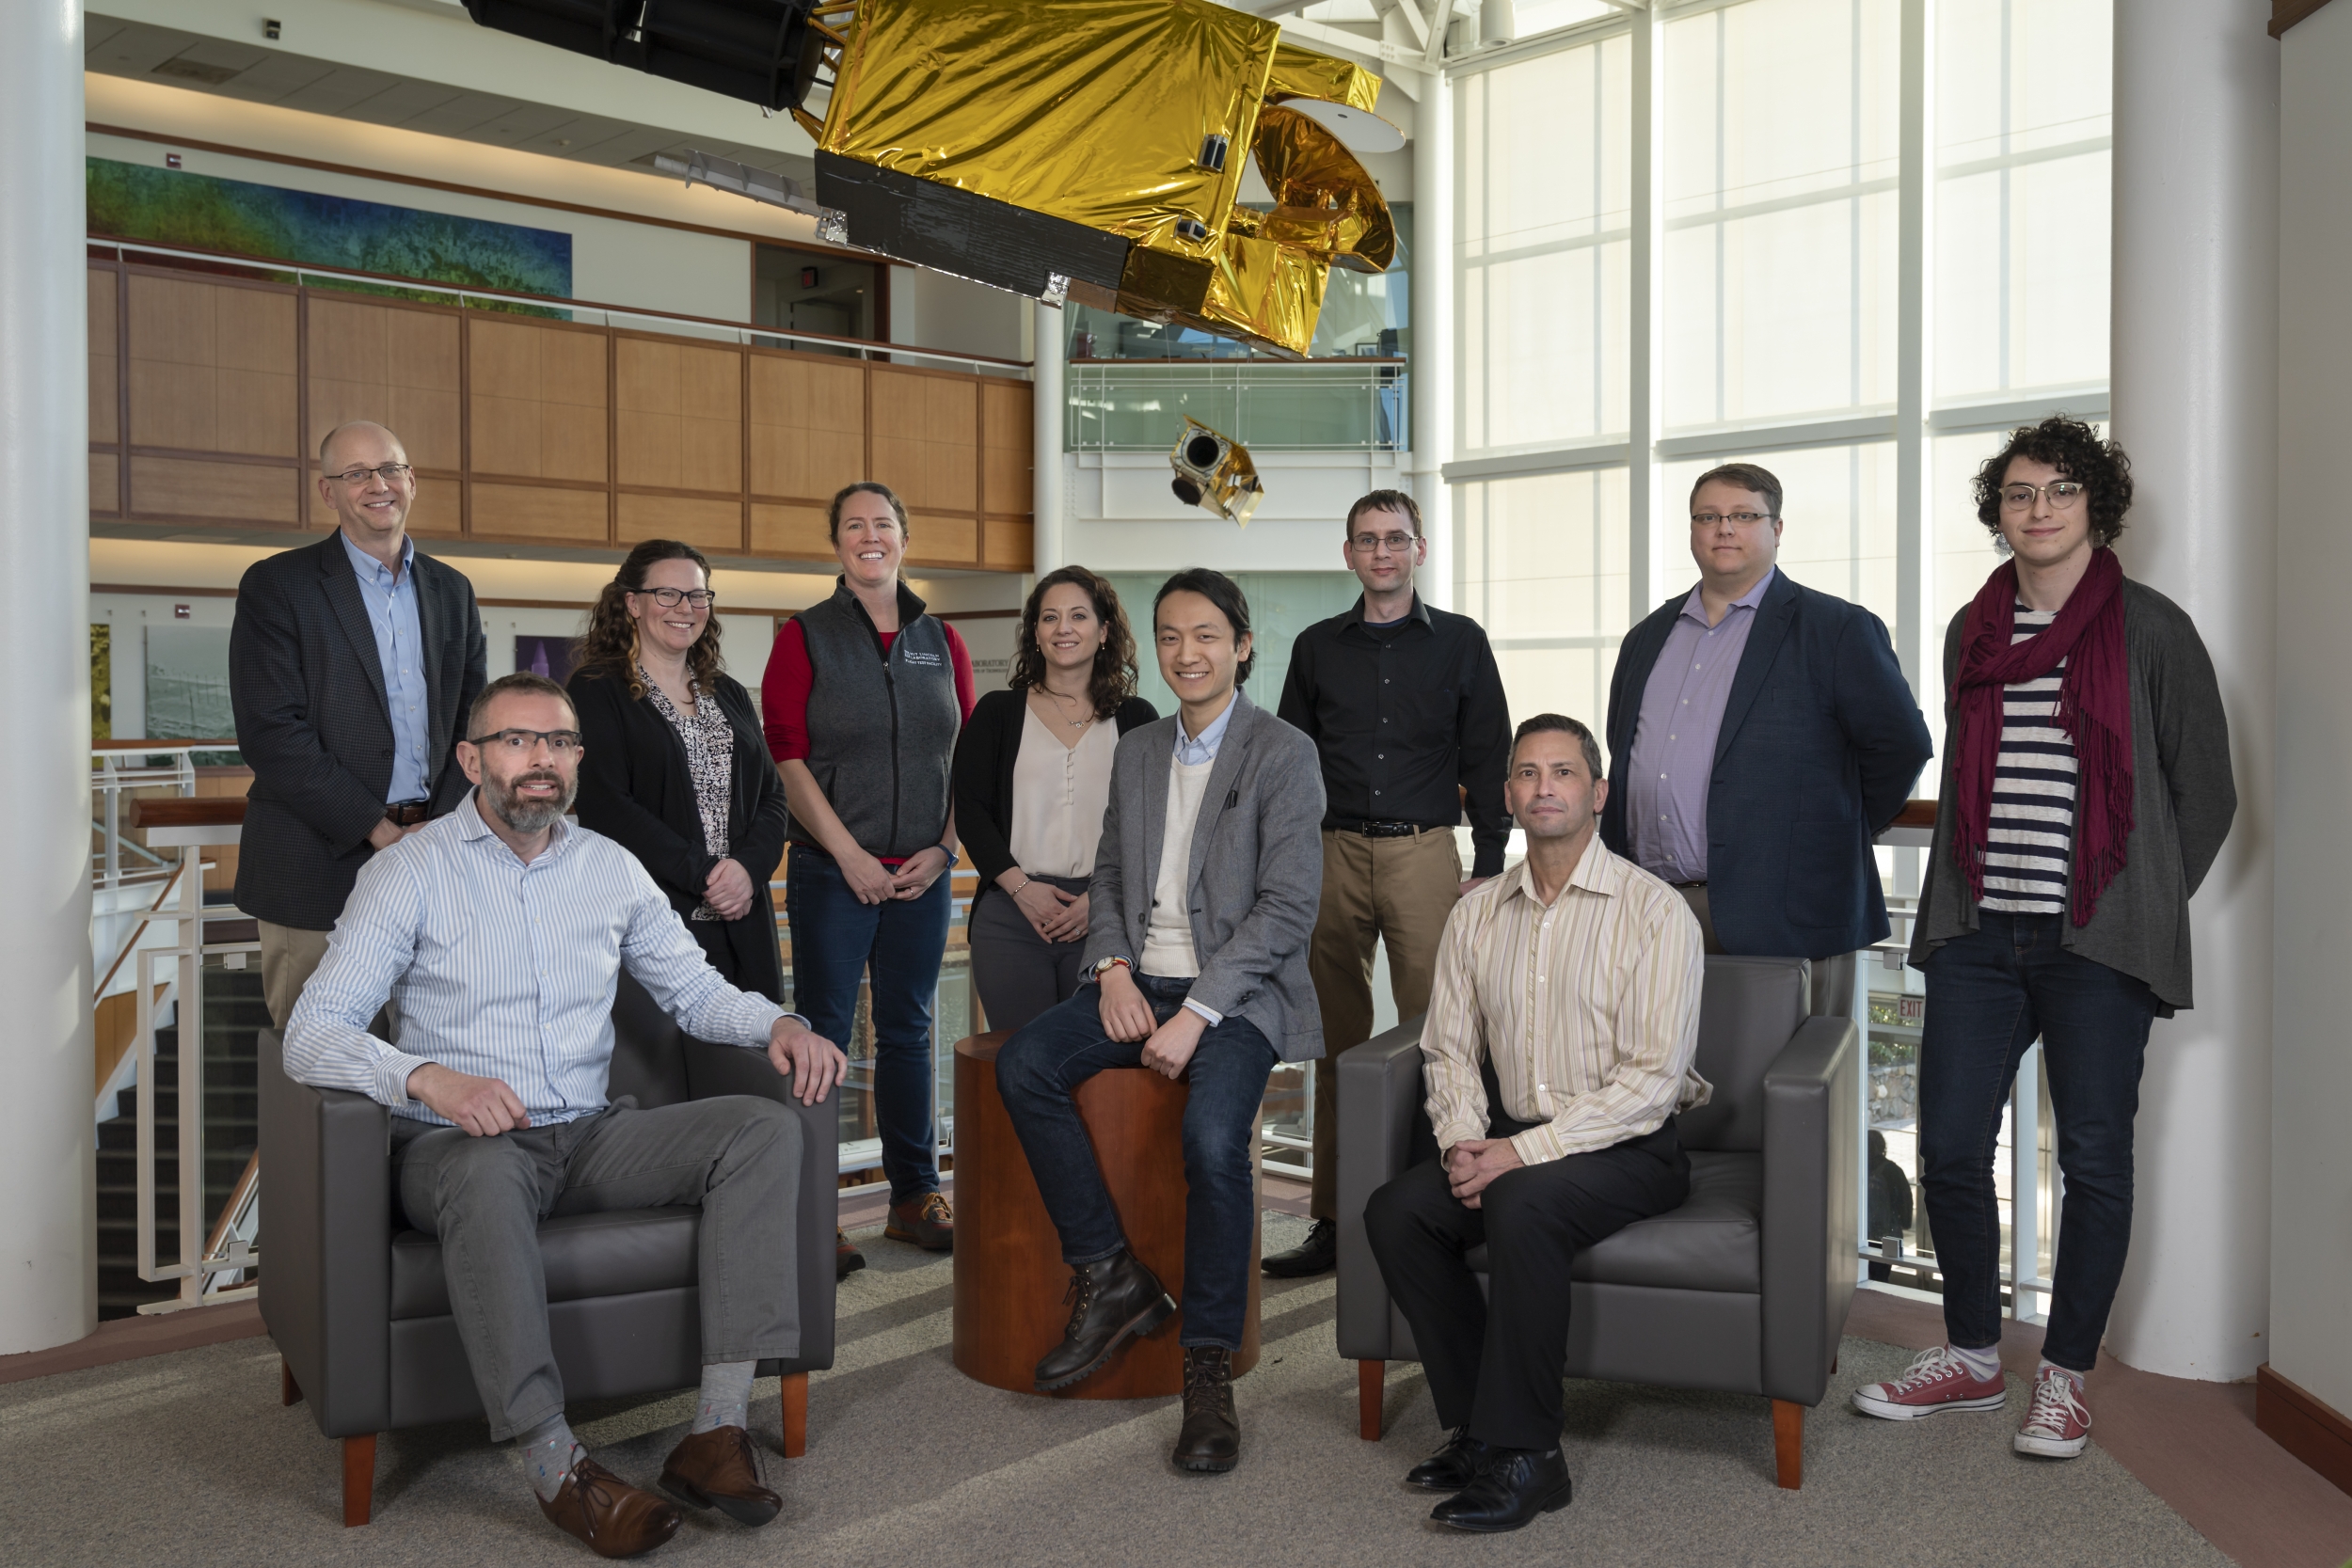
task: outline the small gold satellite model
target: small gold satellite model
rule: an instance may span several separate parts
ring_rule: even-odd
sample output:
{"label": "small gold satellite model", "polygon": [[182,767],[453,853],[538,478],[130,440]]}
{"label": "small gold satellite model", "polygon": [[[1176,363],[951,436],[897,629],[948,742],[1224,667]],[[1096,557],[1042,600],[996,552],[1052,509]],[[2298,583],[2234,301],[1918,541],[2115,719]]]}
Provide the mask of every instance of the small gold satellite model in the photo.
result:
{"label": "small gold satellite model", "polygon": [[1214,429],[1187,416],[1184,431],[1168,456],[1174,474],[1171,488],[1181,501],[1217,514],[1245,529],[1263,497],[1263,486],[1247,449]]}

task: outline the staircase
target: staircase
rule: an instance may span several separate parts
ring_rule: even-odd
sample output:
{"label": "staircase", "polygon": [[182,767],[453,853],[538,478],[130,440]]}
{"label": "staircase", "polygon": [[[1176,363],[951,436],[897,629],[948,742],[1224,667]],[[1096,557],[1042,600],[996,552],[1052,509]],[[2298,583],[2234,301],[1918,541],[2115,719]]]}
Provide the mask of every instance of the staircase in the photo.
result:
{"label": "staircase", "polygon": [[[205,971],[202,1036],[206,1088],[204,1111],[205,1184],[203,1209],[208,1227],[217,1220],[258,1142],[257,1034],[269,1022],[258,966],[238,971],[209,967]],[[142,1303],[169,1299],[180,1292],[177,1279],[148,1282],[137,1272],[136,1089],[118,1093],[118,1115],[99,1124],[96,1159],[99,1316],[103,1320],[133,1316]],[[180,1028],[158,1028],[155,1155],[156,1254],[159,1264],[176,1259],[179,1243],[179,1096],[176,1090]]]}

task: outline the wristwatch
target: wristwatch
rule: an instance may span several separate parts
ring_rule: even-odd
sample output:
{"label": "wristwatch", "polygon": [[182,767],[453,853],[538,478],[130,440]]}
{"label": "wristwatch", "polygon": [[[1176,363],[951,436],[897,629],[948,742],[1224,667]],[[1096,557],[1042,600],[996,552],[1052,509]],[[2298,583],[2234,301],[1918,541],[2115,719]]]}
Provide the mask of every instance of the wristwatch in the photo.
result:
{"label": "wristwatch", "polygon": [[1133,966],[1128,958],[1117,955],[1101,959],[1093,966],[1091,973],[1098,981],[1113,967],[1126,967],[1132,972]]}

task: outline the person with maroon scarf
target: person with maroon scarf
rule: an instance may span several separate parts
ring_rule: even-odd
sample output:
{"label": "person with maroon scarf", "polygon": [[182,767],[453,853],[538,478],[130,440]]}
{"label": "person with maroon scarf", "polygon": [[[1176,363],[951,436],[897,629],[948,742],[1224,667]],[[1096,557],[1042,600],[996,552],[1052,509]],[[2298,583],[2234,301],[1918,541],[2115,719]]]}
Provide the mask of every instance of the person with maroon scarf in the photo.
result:
{"label": "person with maroon scarf", "polygon": [[2039,1037],[2043,1047],[2064,1181],[2051,1313],[2016,1452],[2071,1459],[2086,1447],[2090,1418],[2083,1398],[2125,1260],[2132,1221],[2134,1118],[2151,1021],[2192,1005],[2187,901],[2216,860],[2236,810],[2224,708],[2210,658],[2186,613],[2160,594],[2126,578],[2112,548],[2133,497],[2124,452],[2077,420],[2057,416],[2018,431],[1976,477],[1979,515],[2009,555],[1947,631],[1947,736],[1937,825],[1909,958],[1929,983],[1919,1063],[1921,1185],[1943,1277],[1947,1343],[1922,1354],[1901,1378],[1859,1388],[1853,1402],[1865,1414],[1902,1420],[1944,1411],[2002,1409],[2000,1236],[1993,1167],[1996,1133],[2023,1053]]}

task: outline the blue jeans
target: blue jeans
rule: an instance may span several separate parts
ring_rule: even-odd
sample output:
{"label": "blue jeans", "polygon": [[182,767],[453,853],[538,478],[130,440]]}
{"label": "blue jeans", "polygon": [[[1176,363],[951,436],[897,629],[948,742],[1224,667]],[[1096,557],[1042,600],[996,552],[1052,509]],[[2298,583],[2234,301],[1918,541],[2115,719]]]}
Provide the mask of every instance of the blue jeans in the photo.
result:
{"label": "blue jeans", "polygon": [[2021,1058],[2039,1035],[2042,1041],[2064,1186],[2044,1356],[2072,1371],[2091,1370],[2123,1266],[2130,1238],[2134,1184],[2134,1126],[2146,1045],[2157,1003],[2147,984],[2061,947],[2062,916],[1980,912],[1980,929],[1947,941],[1926,958],[1927,1001],[1920,1053],[1920,1166],[1925,1203],[1945,1286],[1945,1312],[1949,1341],[1963,1350],[1989,1347],[2000,1340],[1999,1227],[1993,1166],[1997,1132]]}
{"label": "blue jeans", "polygon": [[[1187,1193],[1181,1344],[1240,1350],[1246,1319],[1256,1223],[1254,1161],[1258,1117],[1277,1053],[1255,1024],[1231,1014],[1204,1033],[1184,1072],[1189,1090],[1182,1132]],[[998,1089],[1062,1244],[1064,1261],[1075,1267],[1107,1259],[1127,1244],[1073,1095],[1077,1086],[1105,1068],[1139,1068],[1144,1041],[1111,1041],[1100,1018],[1100,986],[1089,983],[1014,1034],[997,1054]],[[1180,1008],[1192,980],[1136,975],[1135,983],[1163,1023]]]}
{"label": "blue jeans", "polygon": [[870,973],[874,1034],[873,1101],[884,1171],[896,1205],[939,1190],[933,1110],[932,1007],[951,915],[950,878],[944,874],[918,899],[861,904],[832,857],[797,842],[789,856],[786,907],[793,946],[793,1009],[808,1019],[816,1033],[848,1049],[860,981]]}

